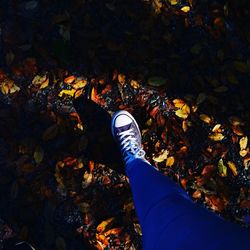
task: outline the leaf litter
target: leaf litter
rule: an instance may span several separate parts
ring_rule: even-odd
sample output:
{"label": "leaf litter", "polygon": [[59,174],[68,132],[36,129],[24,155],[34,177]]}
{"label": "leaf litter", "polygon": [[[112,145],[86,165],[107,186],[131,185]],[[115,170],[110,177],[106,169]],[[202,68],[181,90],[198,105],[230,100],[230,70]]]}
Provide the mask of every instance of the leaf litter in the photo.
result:
{"label": "leaf litter", "polygon": [[[15,20],[4,11],[5,19],[0,21],[5,27],[0,52],[6,61],[1,64],[0,77],[0,125],[1,131],[0,148],[1,168],[0,183],[3,196],[14,205],[14,210],[0,224],[0,229],[9,234],[0,234],[4,241],[17,237],[33,242],[39,248],[46,244],[62,249],[71,249],[68,237],[79,237],[79,247],[86,244],[96,249],[141,249],[141,231],[132,201],[128,179],[109,164],[104,164],[95,159],[90,159],[87,151],[92,139],[90,135],[92,127],[88,127],[73,106],[74,99],[87,97],[111,114],[118,109],[125,109],[136,115],[143,132],[143,146],[147,153],[148,160],[160,170],[182,186],[194,200],[213,210],[221,215],[245,226],[250,226],[246,219],[249,214],[249,171],[250,159],[248,143],[250,114],[248,93],[249,63],[249,51],[246,47],[249,42],[248,12],[241,11],[250,7],[248,3],[236,4],[232,1],[225,4],[193,1],[128,1],[123,3],[119,0],[104,4],[99,1],[73,1],[58,8],[51,2],[30,1],[25,4],[15,3]],[[34,222],[40,215],[46,218],[44,223]],[[21,36],[15,31],[24,28]],[[38,237],[49,240],[39,242]],[[96,123],[99,117],[91,117]],[[7,203],[2,206],[9,211]],[[20,210],[23,218],[20,222]]]}

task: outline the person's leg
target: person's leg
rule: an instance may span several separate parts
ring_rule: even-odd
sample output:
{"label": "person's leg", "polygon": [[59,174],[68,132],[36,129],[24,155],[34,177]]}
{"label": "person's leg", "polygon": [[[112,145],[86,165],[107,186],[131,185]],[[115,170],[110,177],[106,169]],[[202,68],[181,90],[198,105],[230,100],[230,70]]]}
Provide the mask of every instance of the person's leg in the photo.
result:
{"label": "person's leg", "polygon": [[249,235],[242,229],[224,221],[219,217],[194,203],[180,187],[149,164],[144,157],[145,153],[142,149],[140,132],[137,123],[129,113],[124,111],[120,111],[113,116],[112,123],[112,132],[115,139],[118,143],[122,152],[127,174],[129,178],[136,210],[142,228],[144,249],[178,249],[182,250],[221,249],[249,249],[247,244]]}
{"label": "person's leg", "polygon": [[154,169],[151,165],[140,159],[135,159],[126,166],[126,171],[130,181],[136,212],[142,228],[144,249],[186,249],[194,250],[209,249],[248,249],[249,234],[232,224],[226,222],[217,215],[194,203],[189,197],[186,192],[170,179],[158,171]]}

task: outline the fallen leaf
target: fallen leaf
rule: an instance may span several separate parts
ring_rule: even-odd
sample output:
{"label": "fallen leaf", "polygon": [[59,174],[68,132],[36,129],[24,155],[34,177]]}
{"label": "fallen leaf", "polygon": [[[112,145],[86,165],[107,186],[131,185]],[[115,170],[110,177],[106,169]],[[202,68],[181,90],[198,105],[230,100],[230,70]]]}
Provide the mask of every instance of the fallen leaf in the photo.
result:
{"label": "fallen leaf", "polygon": [[220,130],[221,126],[221,124],[217,124],[213,127],[212,132],[216,133],[221,132],[221,128]]}
{"label": "fallen leaf", "polygon": [[73,76],[70,76],[64,79],[64,82],[67,84],[71,84],[75,81],[76,77],[72,75]]}
{"label": "fallen leaf", "polygon": [[244,134],[242,130],[239,126],[233,126],[232,129],[235,134],[239,136],[243,136]]}
{"label": "fallen leaf", "polygon": [[76,90],[74,89],[70,89],[72,90],[64,90],[60,91],[59,95],[57,96],[62,97],[64,95],[68,95],[72,97],[74,97]]}
{"label": "fallen leaf", "polygon": [[174,99],[173,102],[175,107],[181,109],[183,109],[181,108],[185,105],[185,101],[181,99]]}
{"label": "fallen leaf", "polygon": [[131,80],[130,83],[131,87],[135,89],[137,89],[141,86],[140,85],[136,80]]}
{"label": "fallen leaf", "polygon": [[156,157],[153,157],[153,159],[154,161],[159,163],[162,162],[167,159],[167,157],[169,153],[169,151],[168,150],[164,150],[160,153],[161,154]]}
{"label": "fallen leaf", "polygon": [[212,120],[209,116],[205,114],[201,114],[200,117],[201,120],[206,123],[209,124],[213,121]]}
{"label": "fallen leaf", "polygon": [[114,217],[112,217],[108,219],[103,221],[98,225],[96,229],[97,231],[97,232],[101,233],[105,231],[108,227],[109,225],[109,227],[113,224],[114,220]]}
{"label": "fallen leaf", "polygon": [[173,156],[171,156],[167,158],[166,165],[168,167],[172,167],[174,165],[175,159]]}
{"label": "fallen leaf", "polygon": [[248,153],[248,150],[240,150],[239,154],[240,154],[241,157],[245,157]]}
{"label": "fallen leaf", "polygon": [[43,148],[39,146],[38,145],[35,149],[34,154],[33,156],[37,164],[39,164],[43,161],[44,153]]}
{"label": "fallen leaf", "polygon": [[200,199],[202,194],[201,195],[201,191],[200,190],[196,190],[192,195],[193,198],[196,199]]}
{"label": "fallen leaf", "polygon": [[181,8],[181,12],[182,11],[186,13],[188,13],[190,11],[190,7],[188,6],[184,6]]}
{"label": "fallen leaf", "polygon": [[220,159],[218,163],[218,169],[221,176],[223,177],[227,176],[227,168],[224,164],[223,159]]}
{"label": "fallen leaf", "polygon": [[240,148],[240,150],[245,150],[247,146],[248,142],[248,137],[246,136],[244,137],[242,137],[239,142]]}
{"label": "fallen leaf", "polygon": [[237,176],[238,172],[237,174],[237,169],[236,164],[231,161],[229,161],[227,162],[228,166],[232,172],[234,176]]}
{"label": "fallen leaf", "polygon": [[212,208],[210,209],[212,209],[219,212],[223,210],[225,206],[223,201],[220,198],[213,195],[206,195],[205,198],[206,203]]}
{"label": "fallen leaf", "polygon": [[214,141],[220,141],[224,139],[224,135],[221,133],[215,133],[211,134],[207,137],[210,137],[208,138]]}
{"label": "fallen leaf", "polygon": [[240,61],[234,61],[234,66],[236,70],[242,73],[249,73],[250,71],[250,65],[244,62]]}
{"label": "fallen leaf", "polygon": [[110,235],[118,235],[122,232],[122,228],[113,228],[104,233],[104,236],[107,237]]}
{"label": "fallen leaf", "polygon": [[188,114],[181,109],[179,109],[175,111],[176,116],[177,116],[183,119],[187,119],[188,118]]}

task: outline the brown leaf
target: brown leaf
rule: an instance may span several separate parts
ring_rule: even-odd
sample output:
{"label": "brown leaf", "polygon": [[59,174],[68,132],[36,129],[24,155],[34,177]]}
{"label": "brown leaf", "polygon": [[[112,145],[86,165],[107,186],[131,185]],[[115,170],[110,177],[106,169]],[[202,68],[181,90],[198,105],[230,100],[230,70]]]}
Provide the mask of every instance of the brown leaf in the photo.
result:
{"label": "brown leaf", "polygon": [[205,114],[201,114],[200,117],[201,120],[206,123],[209,124],[213,121],[212,120],[209,116]]}
{"label": "brown leaf", "polygon": [[210,205],[211,209],[212,209],[219,212],[223,210],[225,206],[223,201],[220,198],[213,195],[206,195],[205,198],[205,200],[209,207]]}
{"label": "brown leaf", "polygon": [[237,176],[238,172],[237,174],[237,169],[236,164],[231,161],[228,161],[227,163],[229,168],[232,172],[234,176]]}

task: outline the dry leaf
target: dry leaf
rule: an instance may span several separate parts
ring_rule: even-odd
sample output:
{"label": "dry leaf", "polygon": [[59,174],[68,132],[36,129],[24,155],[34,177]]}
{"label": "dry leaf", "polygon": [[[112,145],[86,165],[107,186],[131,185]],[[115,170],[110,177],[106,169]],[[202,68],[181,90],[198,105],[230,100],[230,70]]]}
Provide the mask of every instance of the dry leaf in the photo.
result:
{"label": "dry leaf", "polygon": [[234,176],[237,176],[238,172],[237,174],[237,169],[236,164],[231,161],[229,161],[227,162],[228,166],[232,172]]}
{"label": "dry leaf", "polygon": [[216,141],[220,141],[224,139],[224,135],[221,133],[214,133],[212,134],[211,134],[208,136],[211,140]]}
{"label": "dry leaf", "polygon": [[44,152],[42,148],[43,147],[37,146],[35,149],[34,154],[33,156],[37,164],[40,164],[42,161],[44,156]]}
{"label": "dry leaf", "polygon": [[70,84],[74,82],[76,78],[76,77],[72,75],[73,76],[70,76],[64,79],[64,81],[66,84]]}
{"label": "dry leaf", "polygon": [[218,163],[218,169],[221,176],[223,177],[227,176],[227,168],[224,164],[223,159],[220,159]]}
{"label": "dry leaf", "polygon": [[220,130],[221,126],[221,124],[217,124],[213,127],[212,132],[216,133],[221,132],[221,128]]}
{"label": "dry leaf", "polygon": [[181,8],[181,12],[182,11],[186,13],[188,13],[190,11],[190,7],[188,6],[184,6]]}
{"label": "dry leaf", "polygon": [[239,142],[240,148],[240,150],[245,150],[247,146],[248,142],[248,137],[246,136],[244,137],[242,137]]}
{"label": "dry leaf", "polygon": [[97,232],[101,233],[105,231],[107,228],[107,227],[112,225],[114,221],[114,217],[112,217],[108,219],[103,221],[98,225],[96,231],[97,229]]}
{"label": "dry leaf", "polygon": [[196,190],[192,195],[193,198],[196,199],[200,199],[201,197],[201,191],[200,190]]}
{"label": "dry leaf", "polygon": [[64,95],[68,95],[72,97],[74,97],[76,90],[74,89],[70,89],[72,90],[63,90],[57,95],[60,97],[62,97]]}
{"label": "dry leaf", "polygon": [[213,121],[212,120],[209,116],[205,114],[201,114],[200,117],[201,120],[206,123],[209,124]]}
{"label": "dry leaf", "polygon": [[159,163],[162,162],[167,159],[167,157],[169,153],[169,151],[167,150],[163,150],[160,154],[159,156],[155,157],[153,157],[153,159],[154,161]]}
{"label": "dry leaf", "polygon": [[181,99],[174,99],[173,102],[175,107],[181,109],[185,104],[185,102]]}
{"label": "dry leaf", "polygon": [[75,89],[79,89],[84,88],[87,84],[87,80],[83,79],[77,79],[74,83],[73,85],[72,83],[72,87]]}
{"label": "dry leaf", "polygon": [[167,158],[166,165],[168,167],[172,167],[174,165],[175,159],[173,156],[171,156]]}
{"label": "dry leaf", "polygon": [[243,136],[244,134],[242,130],[239,126],[233,126],[232,129],[235,134],[239,136]]}
{"label": "dry leaf", "polygon": [[234,66],[236,70],[242,73],[250,73],[250,65],[244,62],[240,61],[234,61]]}
{"label": "dry leaf", "polygon": [[175,111],[176,116],[177,116],[183,119],[187,119],[188,115],[187,113],[180,109],[179,109]]}
{"label": "dry leaf", "polygon": [[240,150],[239,154],[240,154],[241,157],[245,157],[248,153],[248,150]]}

